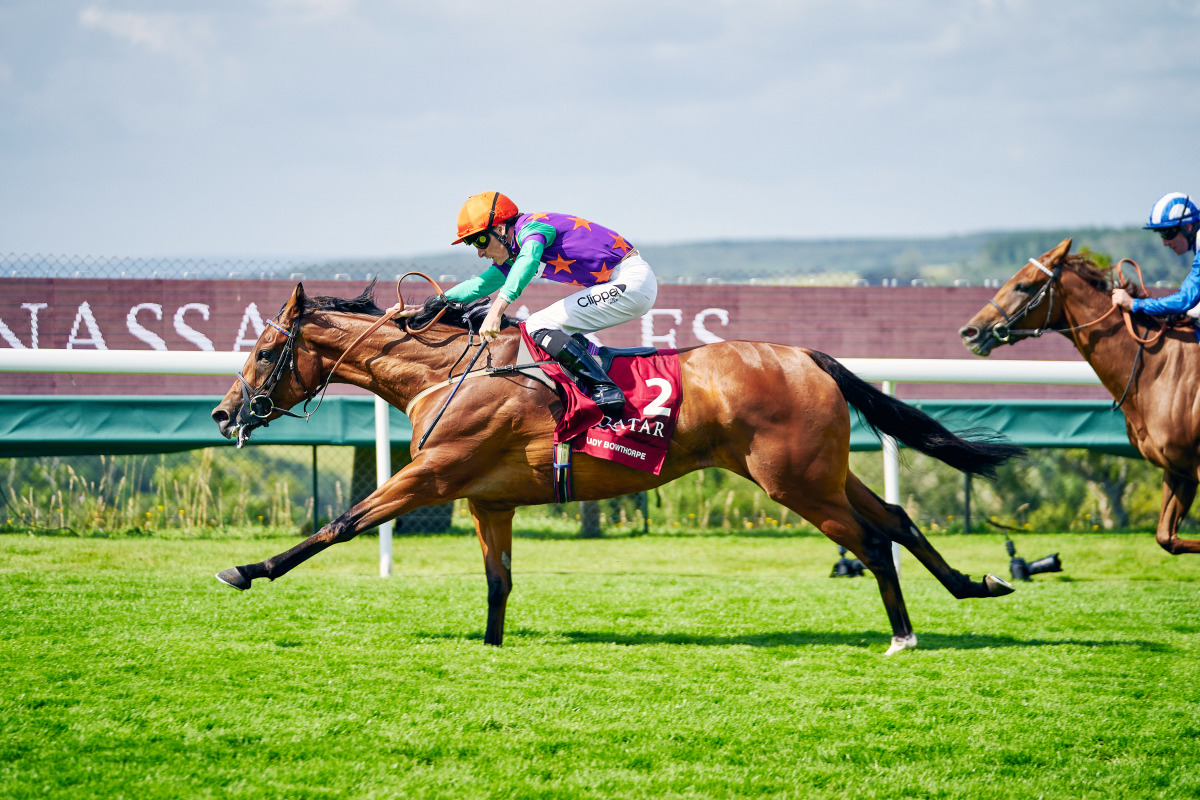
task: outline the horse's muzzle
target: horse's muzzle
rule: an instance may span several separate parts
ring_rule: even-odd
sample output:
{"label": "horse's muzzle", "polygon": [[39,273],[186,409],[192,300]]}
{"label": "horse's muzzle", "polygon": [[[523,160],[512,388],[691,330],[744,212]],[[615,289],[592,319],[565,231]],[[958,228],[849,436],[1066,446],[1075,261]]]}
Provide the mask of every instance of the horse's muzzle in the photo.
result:
{"label": "horse's muzzle", "polygon": [[217,426],[219,431],[224,438],[228,439],[233,438],[237,426],[231,418],[229,413],[220,406],[216,406],[211,413],[212,418]]}
{"label": "horse's muzzle", "polygon": [[239,449],[248,440],[253,429],[262,425],[260,420],[242,413],[244,403],[232,414],[223,407],[224,403],[213,409],[211,415],[222,436],[227,439],[237,439]]}
{"label": "horse's muzzle", "polygon": [[[1008,328],[1004,325],[999,325],[989,329],[982,329],[978,326],[968,325],[959,329],[959,334],[965,347],[977,356],[987,357],[996,345],[1008,341]],[[1004,338],[999,337],[1002,329]]]}

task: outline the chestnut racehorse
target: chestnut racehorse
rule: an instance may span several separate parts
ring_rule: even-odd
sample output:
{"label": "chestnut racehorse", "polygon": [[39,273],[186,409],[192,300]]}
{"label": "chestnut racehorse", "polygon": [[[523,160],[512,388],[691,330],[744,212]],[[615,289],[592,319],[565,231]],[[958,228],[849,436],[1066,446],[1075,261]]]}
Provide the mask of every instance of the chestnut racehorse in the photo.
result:
{"label": "chestnut racehorse", "polygon": [[[851,404],[873,428],[966,472],[985,475],[1024,449],[998,440],[994,433],[958,437],[926,414],[875,389],[827,355],[798,347],[744,341],[711,344],[679,352],[683,397],[677,427],[660,475],[576,453],[573,486],[576,500],[596,500],[644,491],[701,468],[721,467],[753,480],[772,497],[852,552],[875,574],[893,633],[889,654],[917,645],[892,557],[892,542],[905,546],[957,598],[1002,596],[1013,587],[992,574],[977,582],[950,567],[899,506],[885,503],[848,470]],[[416,508],[466,497],[481,546],[488,588],[485,643],[500,646],[511,579],[512,519],[517,506],[552,503],[553,411],[560,407],[556,393],[538,380],[519,373],[496,376],[484,373],[463,382],[425,446],[412,448],[412,461],[374,492],[304,542],[264,562],[228,568],[217,578],[243,591],[257,578],[276,579],[323,549]],[[223,435],[244,440],[251,430],[313,395],[336,366],[335,380],[368,389],[410,415],[414,441],[428,430],[465,368],[454,369],[470,345],[463,308],[416,333],[390,320],[344,356],[349,345],[384,314],[372,301],[373,282],[357,299],[307,298],[301,284],[260,336],[237,381],[212,414]],[[510,325],[487,348],[487,361],[496,366],[515,364],[520,332]]]}
{"label": "chestnut racehorse", "polygon": [[[1200,346],[1192,329],[1166,329],[1160,337],[1136,333],[1111,306],[1112,280],[1083,255],[1070,254],[1071,238],[1023,266],[959,332],[965,345],[975,354],[986,357],[997,345],[1013,343],[1052,330],[1068,337],[1124,411],[1128,438],[1144,458],[1164,470],[1162,501],[1156,535],[1158,544],[1172,554],[1200,553],[1200,540],[1178,538],[1178,528],[1194,500],[1200,475]],[[1139,287],[1127,283],[1125,288],[1136,296],[1147,296]]]}

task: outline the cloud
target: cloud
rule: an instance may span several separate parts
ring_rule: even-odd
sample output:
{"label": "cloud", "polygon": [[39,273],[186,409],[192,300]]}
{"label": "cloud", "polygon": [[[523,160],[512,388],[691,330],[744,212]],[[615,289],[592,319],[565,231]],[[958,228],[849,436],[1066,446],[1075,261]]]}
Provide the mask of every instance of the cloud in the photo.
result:
{"label": "cloud", "polygon": [[[1050,4],[1027,0],[911,0],[607,0],[597,3],[527,0],[513,13],[497,13],[493,0],[186,0],[167,4],[136,0],[0,0],[0,204],[0,243],[9,248],[131,252],[414,253],[444,248],[446,220],[466,196],[487,187],[503,187],[522,202],[588,213],[645,241],[864,234],[859,219],[840,210],[870,202],[890,209],[868,232],[912,235],[1137,220],[1163,189],[1162,143],[1200,125],[1187,59],[1200,30],[1196,0],[1069,0]],[[1200,184],[1199,162],[1181,149],[1168,188]],[[720,214],[695,214],[693,198],[720,198]]]}
{"label": "cloud", "polygon": [[268,0],[268,6],[272,8],[278,13],[288,18],[306,22],[320,22],[327,21],[348,15],[357,4],[357,0]]}
{"label": "cloud", "polygon": [[147,14],[107,10],[92,5],[80,11],[79,22],[82,27],[102,31],[130,44],[157,53],[186,58],[198,57],[211,36],[208,25],[203,19],[173,14]]}

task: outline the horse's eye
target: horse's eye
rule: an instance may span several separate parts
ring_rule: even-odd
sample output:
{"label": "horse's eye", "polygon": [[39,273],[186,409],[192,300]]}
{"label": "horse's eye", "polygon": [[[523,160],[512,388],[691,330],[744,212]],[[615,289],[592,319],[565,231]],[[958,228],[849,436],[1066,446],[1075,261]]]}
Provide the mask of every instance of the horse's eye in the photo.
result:
{"label": "horse's eye", "polygon": [[1016,291],[1023,293],[1028,294],[1032,292],[1034,287],[1029,284],[1023,283],[1019,283],[1014,287]]}
{"label": "horse's eye", "polygon": [[259,351],[258,355],[258,359],[263,362],[270,362],[274,360],[274,353],[270,350],[264,349]]}

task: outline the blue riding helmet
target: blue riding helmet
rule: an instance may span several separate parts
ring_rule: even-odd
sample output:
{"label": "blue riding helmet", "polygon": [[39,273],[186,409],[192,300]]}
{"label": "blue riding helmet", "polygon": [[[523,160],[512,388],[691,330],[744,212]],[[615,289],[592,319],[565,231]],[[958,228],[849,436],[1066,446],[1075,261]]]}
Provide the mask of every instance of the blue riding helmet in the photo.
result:
{"label": "blue riding helmet", "polygon": [[1142,227],[1146,229],[1163,229],[1200,221],[1200,208],[1190,200],[1190,196],[1176,192],[1165,195],[1155,203],[1150,213],[1148,222]]}

